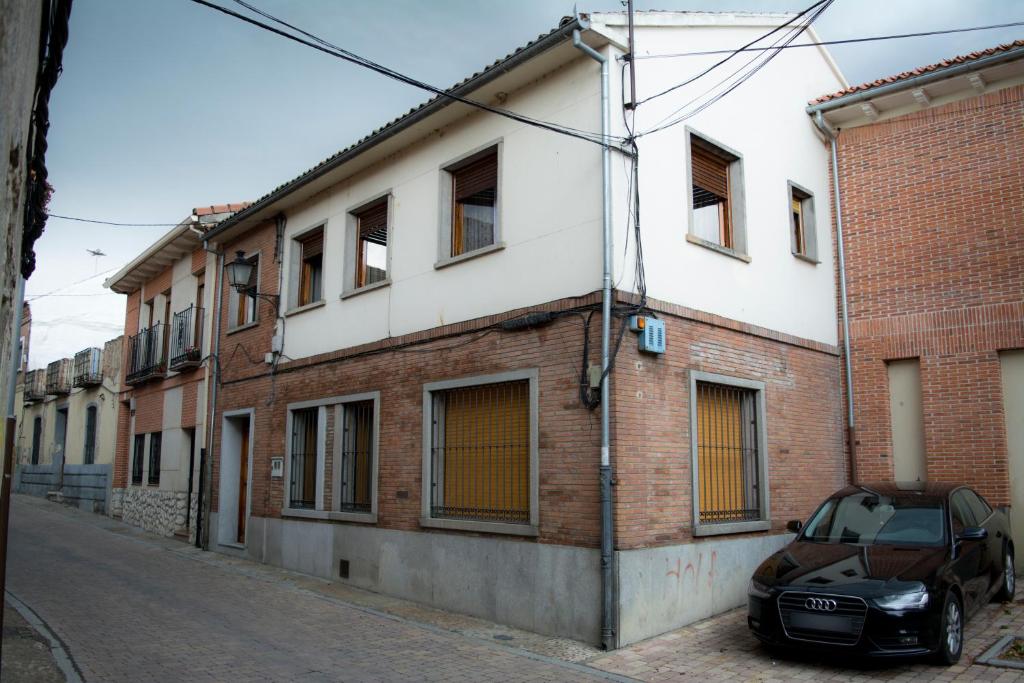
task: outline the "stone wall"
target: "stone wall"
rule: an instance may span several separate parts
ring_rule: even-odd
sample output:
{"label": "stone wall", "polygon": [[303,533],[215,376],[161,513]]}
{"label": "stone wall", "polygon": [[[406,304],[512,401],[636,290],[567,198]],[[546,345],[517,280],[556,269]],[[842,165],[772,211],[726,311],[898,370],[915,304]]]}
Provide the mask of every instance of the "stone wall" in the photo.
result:
{"label": "stone wall", "polygon": [[184,529],[187,493],[131,486],[122,490],[121,514],[123,521],[164,536],[172,536],[176,531]]}
{"label": "stone wall", "polygon": [[113,488],[111,492],[110,515],[116,517],[121,517],[123,514],[123,510],[124,488]]}

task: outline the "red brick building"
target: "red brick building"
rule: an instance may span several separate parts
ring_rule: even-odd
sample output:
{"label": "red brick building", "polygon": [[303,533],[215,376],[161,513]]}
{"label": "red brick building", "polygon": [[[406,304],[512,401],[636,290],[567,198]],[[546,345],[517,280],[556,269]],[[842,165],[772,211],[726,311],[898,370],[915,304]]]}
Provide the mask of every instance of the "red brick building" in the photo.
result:
{"label": "red brick building", "polygon": [[1012,504],[1018,543],[1024,536],[1024,341],[1024,40],[834,93],[813,102],[807,111],[821,116],[836,136],[853,388],[856,479],[912,479],[969,483],[998,505]]}

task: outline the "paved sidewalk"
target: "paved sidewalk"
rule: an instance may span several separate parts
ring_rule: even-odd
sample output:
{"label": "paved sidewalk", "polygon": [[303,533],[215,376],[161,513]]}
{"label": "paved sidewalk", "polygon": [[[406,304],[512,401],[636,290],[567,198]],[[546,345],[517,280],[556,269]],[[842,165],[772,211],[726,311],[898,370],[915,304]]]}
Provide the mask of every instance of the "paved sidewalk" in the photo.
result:
{"label": "paved sidewalk", "polygon": [[460,633],[344,601],[330,594],[335,584],[212,553],[203,553],[179,542],[146,534],[115,521],[29,497],[13,496],[8,575],[9,592],[32,608],[64,643],[86,681],[382,681],[405,680],[444,681],[572,681],[619,680],[623,677],[507,646],[496,640]]}
{"label": "paved sidewalk", "polygon": [[14,609],[9,605],[4,605],[4,617],[2,651],[2,662],[0,662],[0,683],[64,683],[66,678],[55,663],[48,640],[37,631]]}
{"label": "paved sidewalk", "polygon": [[919,660],[874,661],[842,660],[819,656],[801,657],[776,655],[761,647],[747,629],[745,607],[587,661],[589,665],[647,681],[699,680],[704,681],[990,681],[1024,681],[1024,672],[973,664],[974,660],[1000,638],[1010,634],[1024,634],[1024,600],[1010,605],[990,604],[975,615],[967,625],[964,653],[960,663],[953,667],[936,666]]}

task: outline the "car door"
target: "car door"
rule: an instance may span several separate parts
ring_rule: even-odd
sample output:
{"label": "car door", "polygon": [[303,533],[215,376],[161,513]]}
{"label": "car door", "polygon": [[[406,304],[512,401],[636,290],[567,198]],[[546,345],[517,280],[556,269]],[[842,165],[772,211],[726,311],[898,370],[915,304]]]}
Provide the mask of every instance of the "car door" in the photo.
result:
{"label": "car door", "polygon": [[985,528],[989,532],[986,544],[987,550],[982,559],[981,573],[988,576],[988,583],[984,588],[986,594],[1001,585],[1003,578],[1002,552],[1005,541],[1002,525],[990,506],[975,492],[969,489],[963,489],[959,492],[963,494],[977,521],[977,525]]}
{"label": "car door", "polygon": [[964,489],[958,489],[950,495],[950,514],[952,523],[954,551],[953,570],[959,580],[965,595],[965,611],[970,614],[977,608],[988,585],[987,577],[982,574],[983,556],[987,554],[987,541],[962,540],[957,537],[967,528],[977,526],[977,522],[964,494]]}

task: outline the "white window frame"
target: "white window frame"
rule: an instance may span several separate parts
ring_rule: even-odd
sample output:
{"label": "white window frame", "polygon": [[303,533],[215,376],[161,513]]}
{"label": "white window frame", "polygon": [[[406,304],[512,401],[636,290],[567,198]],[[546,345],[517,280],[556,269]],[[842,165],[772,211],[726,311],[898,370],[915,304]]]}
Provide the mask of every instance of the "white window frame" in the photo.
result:
{"label": "white window frame", "polygon": [[[536,367],[488,375],[478,375],[423,384],[423,434],[421,508],[420,526],[425,527],[528,536],[537,536],[539,531],[539,371]],[[529,483],[530,509],[528,524],[435,518],[431,516],[431,482],[433,402],[432,392],[521,380],[529,380],[529,412],[530,418],[529,437],[530,479]]]}
{"label": "white window frame", "polygon": [[[225,276],[224,282],[229,291],[228,296],[228,317],[227,334],[253,327],[259,324],[259,298],[255,297],[254,315],[253,320],[240,325],[236,324],[238,308],[247,294],[239,292],[229,285]],[[262,252],[258,250],[244,254],[246,260],[256,257],[256,275],[257,291],[259,291],[259,285],[263,263]]]}
{"label": "white window frame", "polygon": [[[791,252],[794,257],[815,264],[821,263],[818,257],[817,230],[814,195],[810,190],[792,181],[787,181],[787,225],[789,229]],[[796,248],[796,241],[792,224],[792,202],[797,199],[793,190],[805,196],[799,200],[801,205],[801,213],[804,229],[804,253],[799,253]]]}
{"label": "white window frame", "polygon": [[[706,536],[770,530],[771,526],[765,396],[765,382],[691,370],[689,376],[691,477],[692,491],[691,505],[693,536]],[[700,489],[698,439],[697,382],[705,382],[755,391],[756,414],[758,419],[757,432],[760,519],[756,521],[718,523],[700,523]]]}
{"label": "white window frame", "polygon": [[[391,188],[389,188],[347,209],[343,273],[343,290],[339,298],[344,299],[366,292],[390,286],[393,246],[395,201]],[[359,235],[358,214],[386,197],[387,202],[387,224],[386,273],[384,280],[358,287],[356,285],[356,263],[359,246]]]}
{"label": "white window frame", "polygon": [[[378,495],[380,427],[380,391],[371,391],[291,403],[287,407],[283,485],[284,494],[282,516],[366,523],[373,524],[378,521]],[[344,404],[373,400],[374,415],[372,452],[371,493],[371,512],[344,512],[337,510],[340,493],[340,468],[338,464],[343,446],[341,423]],[[315,509],[291,508],[290,503],[290,478],[291,472],[293,415],[295,411],[309,408],[318,408],[317,441],[317,467],[315,501]],[[334,466],[332,474],[332,500],[325,501],[324,489],[327,441],[327,412],[333,410],[334,424],[334,438],[331,444]]]}
{"label": "white window frame", "polygon": [[[685,156],[687,219],[687,228],[686,241],[704,247],[716,252],[748,263],[751,259],[748,253],[747,220],[745,203],[744,160],[742,154],[717,140],[688,126],[685,126]],[[727,153],[735,158],[729,165],[729,212],[733,246],[730,248],[702,238],[694,234],[693,177],[691,151],[694,137]]]}
{"label": "white window frame", "polygon": [[[503,138],[498,138],[456,157],[448,160],[439,167],[439,212],[438,253],[434,268],[439,269],[504,249],[503,232],[503,198],[504,194],[503,151]],[[494,240],[490,245],[454,256],[451,253],[452,205],[452,171],[453,167],[468,163],[478,157],[482,157],[496,148],[497,154],[497,194],[495,206]]]}
{"label": "white window frame", "polygon": [[[291,235],[288,242],[289,254],[289,267],[287,299],[288,303],[286,314],[288,315],[323,306],[326,300],[326,286],[327,260],[326,256],[328,229],[328,221],[324,219],[316,222],[310,226]],[[318,230],[321,231],[322,238],[321,275],[321,287],[320,298],[300,306],[298,302],[302,269],[303,253],[303,241]]]}

